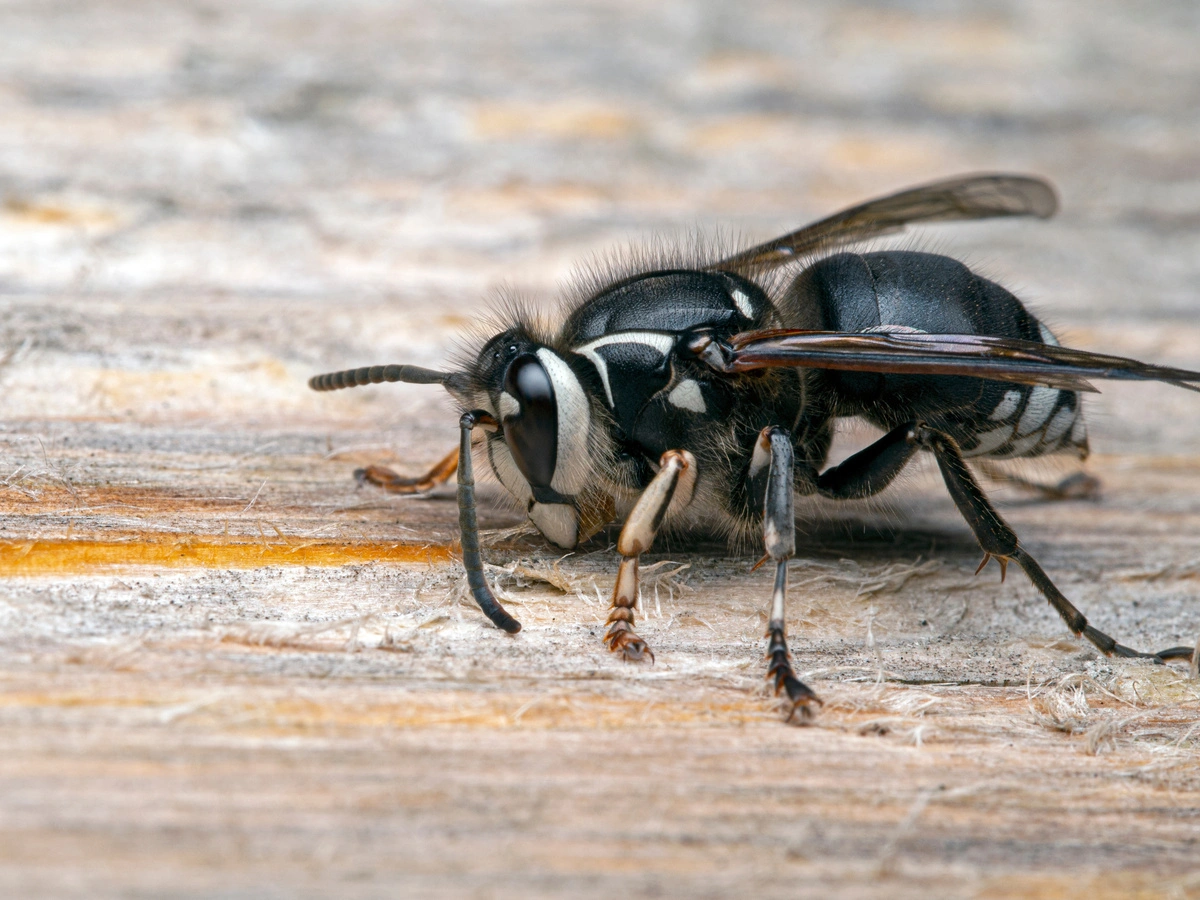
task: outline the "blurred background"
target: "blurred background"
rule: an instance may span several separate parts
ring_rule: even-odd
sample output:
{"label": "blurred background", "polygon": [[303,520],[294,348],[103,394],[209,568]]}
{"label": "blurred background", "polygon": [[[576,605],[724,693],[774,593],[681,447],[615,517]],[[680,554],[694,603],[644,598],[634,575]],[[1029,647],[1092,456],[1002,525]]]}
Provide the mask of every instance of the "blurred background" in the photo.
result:
{"label": "blurred background", "polygon": [[[200,414],[255,392],[297,413],[312,408],[312,397],[292,398],[293,375],[373,359],[439,360],[465,317],[474,318],[501,284],[534,296],[550,296],[581,258],[650,234],[712,233],[758,240],[872,195],[963,171],[1000,170],[1039,173],[1060,186],[1064,206],[1059,220],[942,228],[919,244],[959,254],[1020,293],[1057,326],[1084,342],[1100,323],[1192,323],[1200,271],[1200,68],[1194,50],[1200,12],[1193,3],[945,2],[568,3],[542,2],[81,2],[8,0],[0,10],[0,285],[7,311],[2,340],[9,353],[33,339],[25,368],[5,373],[10,411],[25,415],[123,412],[121,390],[135,393],[136,417]],[[146,366],[207,371],[203,392],[160,384],[158,397],[132,383]],[[235,297],[242,332],[191,315],[176,322],[156,304],[209,306]],[[1160,357],[1179,356],[1160,333],[1126,349]],[[122,331],[138,311],[146,321]]]}

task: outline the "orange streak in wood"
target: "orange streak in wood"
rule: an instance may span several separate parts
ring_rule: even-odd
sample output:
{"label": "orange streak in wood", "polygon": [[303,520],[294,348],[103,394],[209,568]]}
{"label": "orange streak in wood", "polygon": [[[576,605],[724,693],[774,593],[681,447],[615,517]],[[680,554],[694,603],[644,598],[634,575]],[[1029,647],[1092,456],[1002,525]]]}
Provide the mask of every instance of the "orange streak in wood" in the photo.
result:
{"label": "orange streak in wood", "polygon": [[250,537],[212,536],[188,534],[140,534],[123,540],[53,539],[18,541],[0,541],[0,576],[30,576],[54,574],[78,574],[108,569],[147,566],[212,568],[253,568],[284,565],[311,566],[334,566],[368,562],[437,563],[453,559],[448,545],[422,545],[391,542],[343,542],[327,540],[256,540]]}

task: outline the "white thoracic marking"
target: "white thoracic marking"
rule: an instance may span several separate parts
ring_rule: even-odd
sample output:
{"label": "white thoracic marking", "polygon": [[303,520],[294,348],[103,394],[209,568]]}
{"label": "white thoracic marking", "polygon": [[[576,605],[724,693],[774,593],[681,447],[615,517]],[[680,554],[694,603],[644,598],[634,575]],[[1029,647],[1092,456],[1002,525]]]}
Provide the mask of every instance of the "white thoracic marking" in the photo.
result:
{"label": "white thoracic marking", "polygon": [[1039,329],[1043,342],[1048,345],[1059,346],[1060,343],[1050,330],[1043,324],[1039,322]]}
{"label": "white thoracic marking", "polygon": [[553,384],[557,408],[558,444],[554,474],[550,486],[559,493],[569,496],[579,493],[588,481],[592,469],[588,447],[590,427],[590,409],[586,394],[574,373],[564,361],[547,348],[535,351]]}
{"label": "white thoracic marking", "polygon": [[534,503],[529,510],[529,518],[544,536],[557,545],[565,549],[573,549],[577,543],[578,529],[576,509],[572,506],[564,504],[548,504]]}
{"label": "white thoracic marking", "polygon": [[736,289],[731,292],[731,297],[734,303],[743,316],[749,319],[753,319],[755,312],[748,295],[742,291]]}
{"label": "white thoracic marking", "polygon": [[1060,390],[1039,385],[1034,387],[1030,390],[1025,409],[1017,425],[1017,435],[1028,435],[1041,428],[1050,417],[1059,399]]}
{"label": "white thoracic marking", "polygon": [[601,347],[612,344],[631,343],[645,345],[657,350],[665,357],[675,347],[675,337],[667,333],[628,331],[608,335],[601,337],[575,348],[574,352],[581,354],[591,361],[600,375],[610,407],[615,406],[609,379],[607,363],[596,351]]}
{"label": "white thoracic marking", "polygon": [[499,396],[500,418],[504,419],[518,415],[520,411],[520,404],[512,395],[505,391],[502,391]]}
{"label": "white thoracic marking", "polygon": [[1056,444],[1072,425],[1076,415],[1076,411],[1067,407],[1063,407],[1055,415],[1046,428],[1044,434],[1044,443],[1049,446]]}
{"label": "white thoracic marking", "polygon": [[990,453],[1012,438],[1013,432],[1011,427],[1005,426],[975,436],[979,442],[978,446],[964,455],[969,456],[982,456]]}
{"label": "white thoracic marking", "polygon": [[1001,401],[989,416],[989,419],[993,421],[1003,421],[1011,417],[1016,410],[1020,402],[1022,394],[1021,390],[1010,390],[1006,391]]}
{"label": "white thoracic marking", "polygon": [[702,414],[706,412],[706,405],[699,385],[694,379],[684,379],[668,395],[669,402],[676,407]]}

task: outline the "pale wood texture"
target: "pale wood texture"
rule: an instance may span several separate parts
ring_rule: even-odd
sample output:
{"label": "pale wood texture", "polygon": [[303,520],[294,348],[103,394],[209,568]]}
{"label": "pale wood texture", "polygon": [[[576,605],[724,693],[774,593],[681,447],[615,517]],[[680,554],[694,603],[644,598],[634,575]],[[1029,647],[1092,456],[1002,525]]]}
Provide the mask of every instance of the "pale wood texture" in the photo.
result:
{"label": "pale wood texture", "polygon": [[[506,290],[551,305],[573,264],[638,235],[726,230],[760,240],[873,194],[968,170],[1026,170],[1053,178],[1064,196],[1058,219],[933,229],[901,242],[953,252],[1022,293],[1073,345],[1179,365],[1200,366],[1200,59],[1193,3],[670,3],[72,2],[13,0],[0,6],[0,479],[0,894],[10,897],[559,896],[1200,897],[1200,693],[1185,668],[1107,661],[1073,639],[1020,573],[971,575],[980,554],[928,465],[874,506],[802,511],[790,620],[797,667],[828,701],[813,728],[783,727],[763,686],[762,634],[771,576],[720,545],[668,542],[651,554],[643,633],[658,655],[654,667],[620,664],[599,643],[616,560],[604,539],[561,561],[489,493],[483,511],[488,557],[525,631],[513,639],[488,626],[461,590],[451,492],[405,500],[354,486],[354,466],[378,461],[415,474],[455,445],[454,417],[435,387],[391,386],[317,396],[304,379],[326,369],[388,361],[440,366]],[[1113,386],[1088,405],[1102,499],[1045,505],[997,487],[1002,509],[1055,580],[1101,628],[1142,649],[1194,642],[1200,632],[1200,397],[1161,386]]]}

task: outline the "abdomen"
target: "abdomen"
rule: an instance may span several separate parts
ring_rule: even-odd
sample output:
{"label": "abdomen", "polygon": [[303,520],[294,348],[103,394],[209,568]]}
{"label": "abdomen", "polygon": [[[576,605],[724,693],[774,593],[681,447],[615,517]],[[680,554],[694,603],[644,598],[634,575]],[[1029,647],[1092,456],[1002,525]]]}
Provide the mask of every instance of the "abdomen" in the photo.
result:
{"label": "abdomen", "polygon": [[[844,332],[890,332],[905,331],[982,335],[1058,344],[1051,332],[1022,306],[1019,300],[1001,286],[976,274],[960,262],[945,256],[910,251],[887,251],[861,254],[842,253],[820,260],[799,275],[783,304],[814,324],[797,326]],[[831,387],[842,400],[837,414],[862,416],[887,429],[917,418],[954,436],[967,457],[1014,458],[1061,452],[1087,453],[1087,437],[1077,392],[960,377],[827,373]]]}

